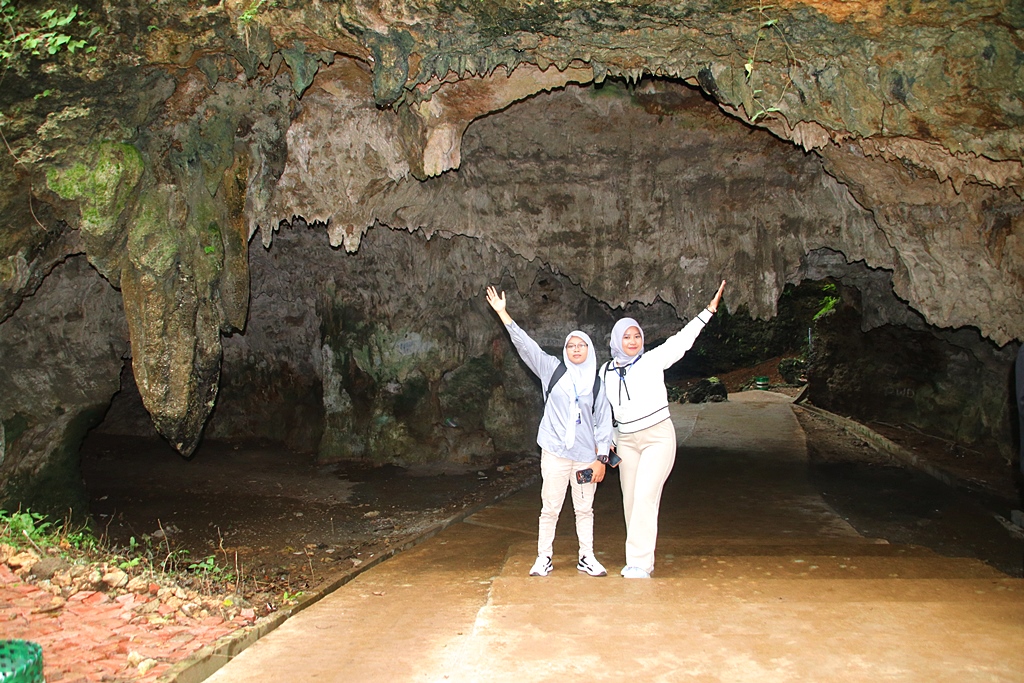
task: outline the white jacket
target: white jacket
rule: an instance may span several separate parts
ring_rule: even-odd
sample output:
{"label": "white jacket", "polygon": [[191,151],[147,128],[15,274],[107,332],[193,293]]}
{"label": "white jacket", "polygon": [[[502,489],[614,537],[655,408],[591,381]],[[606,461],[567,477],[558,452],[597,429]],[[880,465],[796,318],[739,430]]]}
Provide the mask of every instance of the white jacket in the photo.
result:
{"label": "white jacket", "polygon": [[616,367],[614,361],[603,364],[599,370],[606,396],[611,406],[615,426],[618,433],[634,433],[669,419],[668,397],[664,379],[664,371],[682,358],[691,347],[713,314],[706,308],[678,332],[656,348],[644,352],[631,363],[623,367]]}

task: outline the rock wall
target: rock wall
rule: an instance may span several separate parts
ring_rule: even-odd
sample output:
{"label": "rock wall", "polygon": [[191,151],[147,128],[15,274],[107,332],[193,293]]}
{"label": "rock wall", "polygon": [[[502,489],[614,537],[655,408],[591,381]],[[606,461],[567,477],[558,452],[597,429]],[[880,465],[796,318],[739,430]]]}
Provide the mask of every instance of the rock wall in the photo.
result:
{"label": "rock wall", "polygon": [[809,401],[841,415],[851,415],[860,420],[911,426],[967,449],[965,456],[1012,468],[1018,452],[1011,421],[1016,420],[1013,386],[1013,366],[1017,348],[1013,343],[999,349],[972,330],[945,331],[919,323],[909,326],[885,324],[863,332],[864,297],[856,290],[846,290],[843,305],[815,326],[815,341],[808,363]]}
{"label": "rock wall", "polygon": [[128,353],[128,336],[119,294],[79,255],[57,265],[31,297],[26,298],[0,328],[0,417],[0,510],[21,504],[39,512],[64,516],[70,508],[83,513],[84,491],[78,469],[78,451],[87,431],[101,422],[119,385],[119,377]]}
{"label": "rock wall", "polygon": [[510,312],[539,343],[557,353],[568,330],[578,326],[600,340],[614,321],[612,310],[588,298],[578,287],[541,265],[466,237],[440,238],[379,227],[369,231],[356,255],[329,247],[326,229],[298,224],[280,230],[270,250],[256,249],[251,253],[254,293],[247,332],[225,340],[224,372],[218,407],[211,418],[206,436],[217,438],[265,438],[317,453],[320,460],[354,459],[406,463],[442,458],[459,462],[487,460],[499,453],[533,451],[541,406],[540,383],[520,360],[482,293],[489,283],[507,290]]}

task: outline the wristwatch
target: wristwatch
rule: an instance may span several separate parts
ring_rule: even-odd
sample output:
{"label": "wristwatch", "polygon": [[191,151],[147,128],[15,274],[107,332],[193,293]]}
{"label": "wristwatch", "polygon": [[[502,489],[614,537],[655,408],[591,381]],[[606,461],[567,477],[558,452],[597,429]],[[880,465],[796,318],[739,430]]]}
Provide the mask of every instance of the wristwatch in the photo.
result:
{"label": "wristwatch", "polygon": [[608,464],[609,460],[609,456],[606,454],[600,454],[602,455],[597,455],[597,460],[605,464]]}

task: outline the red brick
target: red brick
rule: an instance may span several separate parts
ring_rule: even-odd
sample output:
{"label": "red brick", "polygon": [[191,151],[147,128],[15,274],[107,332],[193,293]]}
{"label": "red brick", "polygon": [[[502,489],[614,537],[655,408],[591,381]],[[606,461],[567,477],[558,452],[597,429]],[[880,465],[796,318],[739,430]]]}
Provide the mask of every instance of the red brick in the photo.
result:
{"label": "red brick", "polygon": [[83,602],[92,605],[99,605],[104,603],[108,601],[109,597],[105,593],[99,592],[93,592],[92,594],[83,599]]}

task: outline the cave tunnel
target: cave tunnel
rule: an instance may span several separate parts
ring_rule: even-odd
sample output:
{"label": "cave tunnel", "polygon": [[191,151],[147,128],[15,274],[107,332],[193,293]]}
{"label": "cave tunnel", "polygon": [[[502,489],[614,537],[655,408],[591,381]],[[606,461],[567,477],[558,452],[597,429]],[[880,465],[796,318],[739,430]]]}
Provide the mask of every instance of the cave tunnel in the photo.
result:
{"label": "cave tunnel", "polygon": [[[63,134],[34,137],[15,129],[8,143],[36,166],[3,159],[5,234],[0,352],[0,506],[83,518],[116,545],[144,542],[253,564],[253,576],[291,592],[387,553],[412,535],[509,492],[538,474],[537,424],[544,407],[540,383],[518,356],[484,296],[489,284],[507,293],[509,313],[546,350],[556,355],[568,330],[585,330],[605,361],[612,324],[623,315],[642,321],[647,348],[656,348],[704,308],[722,278],[728,282],[723,304],[686,356],[666,374],[670,398],[681,406],[764,390],[792,399],[807,436],[810,477],[829,505],[862,533],[978,558],[1010,576],[1021,576],[1019,416],[1014,371],[1024,335],[1020,126],[988,100],[1020,102],[1020,66],[1006,67],[1001,46],[978,57],[1011,70],[1010,87],[982,87],[957,105],[976,114],[969,124],[935,104],[951,97],[921,64],[916,79],[869,64],[838,70],[818,60],[763,56],[732,47],[730,59],[750,58],[747,69],[690,59],[686,68],[632,45],[645,67],[598,64],[598,57],[549,59],[521,34],[517,64],[486,67],[410,58],[433,38],[412,30],[407,39],[344,27],[353,45],[269,37],[259,22],[228,50],[208,46],[176,61],[154,18],[150,68],[121,72],[35,104],[25,121],[61,121]],[[829,429],[858,445],[863,459],[830,457]],[[916,460],[917,470],[875,451],[867,432]],[[77,93],[89,92],[90,113],[47,119],[47,106],[70,112]],[[7,103],[29,99],[27,74],[11,74]],[[111,132],[119,105],[131,112],[131,131]],[[813,416],[827,413],[840,420],[826,429]],[[811,42],[811,24],[787,24]]]}
{"label": "cave tunnel", "polygon": [[[636,84],[614,81],[542,93],[474,122],[465,133],[461,168],[425,181],[409,179],[394,189],[397,214],[432,211],[448,229],[392,228],[380,221],[366,232],[354,253],[330,245],[328,225],[294,216],[278,225],[267,248],[255,234],[249,252],[250,295],[245,329],[225,335],[216,402],[195,451],[183,461],[157,432],[140,396],[127,346],[117,358],[113,343],[103,352],[120,367],[118,392],[86,418],[98,423],[85,441],[85,492],[73,484],[77,449],[68,454],[67,488],[92,498],[89,509],[113,541],[177,534],[191,553],[242,546],[248,551],[293,548],[296,534],[344,561],[364,552],[355,546],[335,548],[326,527],[363,542],[400,536],[401,530],[361,516],[374,506],[411,504],[442,511],[464,499],[486,495],[487,485],[525,454],[533,453],[541,403],[537,381],[516,355],[482,296],[489,283],[508,291],[514,315],[543,346],[554,352],[567,329],[580,328],[592,335],[603,361],[612,324],[624,314],[642,320],[650,346],[656,346],[698,311],[719,276],[755,294],[755,302],[724,309],[668,376],[675,396],[685,402],[696,380],[729,376],[727,391],[748,390],[762,373],[825,409],[899,432],[932,438],[932,449],[1007,500],[1013,496],[1012,390],[1013,344],[1000,347],[971,329],[945,330],[929,324],[893,292],[892,271],[851,260],[840,249],[861,250],[868,237],[850,235],[850,245],[818,246],[824,234],[846,235],[870,225],[871,217],[826,170],[820,157],[726,116],[695,87],[669,80],[649,79]],[[65,297],[47,292],[49,281],[74,293],[102,289],[108,317],[118,317],[115,292],[80,259],[71,259],[45,282],[36,296],[49,317],[69,306]],[[408,501],[411,489],[439,472],[452,490]],[[350,490],[375,491],[372,504]],[[124,335],[114,324],[94,333]],[[313,515],[308,503],[330,510]]]}

